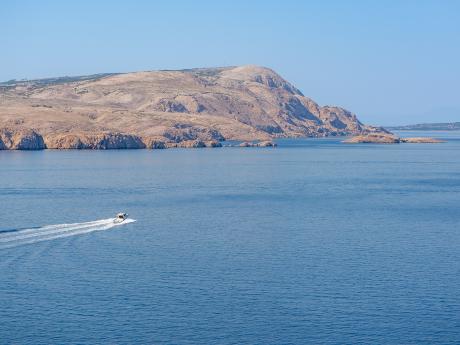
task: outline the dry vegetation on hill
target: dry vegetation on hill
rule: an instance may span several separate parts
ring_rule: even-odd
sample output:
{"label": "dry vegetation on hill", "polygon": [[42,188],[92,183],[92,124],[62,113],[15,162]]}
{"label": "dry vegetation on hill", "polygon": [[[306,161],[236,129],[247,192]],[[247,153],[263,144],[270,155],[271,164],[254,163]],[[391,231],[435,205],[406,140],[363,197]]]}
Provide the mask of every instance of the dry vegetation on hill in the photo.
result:
{"label": "dry vegetation on hill", "polygon": [[270,69],[256,66],[196,69],[176,71],[160,71],[97,75],[85,77],[48,79],[33,81],[12,81],[0,84],[0,149],[74,148],[78,149],[130,148],[199,147],[206,146],[215,147],[222,140],[268,140],[279,137],[297,137],[304,136],[319,137],[333,135],[353,135],[380,131],[380,129],[363,125],[353,113],[339,107],[320,106]]}

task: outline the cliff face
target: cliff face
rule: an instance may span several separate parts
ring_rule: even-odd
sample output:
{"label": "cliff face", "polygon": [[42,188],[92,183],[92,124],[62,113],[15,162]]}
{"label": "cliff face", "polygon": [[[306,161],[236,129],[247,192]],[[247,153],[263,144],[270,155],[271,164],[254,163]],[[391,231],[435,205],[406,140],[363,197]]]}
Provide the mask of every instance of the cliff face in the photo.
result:
{"label": "cliff face", "polygon": [[50,149],[139,149],[146,148],[146,146],[140,138],[136,136],[117,133],[108,133],[104,134],[66,134],[48,135],[45,139],[46,147]]}
{"label": "cliff face", "polygon": [[[0,84],[0,126],[3,130],[0,145],[4,149],[47,148],[101,149],[128,148],[200,147],[199,142],[208,143],[226,140],[267,140],[278,137],[346,135],[379,132],[377,128],[363,125],[354,114],[342,108],[329,106],[321,107],[269,68],[253,66],[145,72],[103,75],[74,78],[53,79]],[[17,134],[8,136],[7,131]]]}
{"label": "cliff face", "polygon": [[23,129],[19,130],[7,128],[0,128],[0,150],[40,150],[45,148],[43,137],[32,130],[27,129]]}

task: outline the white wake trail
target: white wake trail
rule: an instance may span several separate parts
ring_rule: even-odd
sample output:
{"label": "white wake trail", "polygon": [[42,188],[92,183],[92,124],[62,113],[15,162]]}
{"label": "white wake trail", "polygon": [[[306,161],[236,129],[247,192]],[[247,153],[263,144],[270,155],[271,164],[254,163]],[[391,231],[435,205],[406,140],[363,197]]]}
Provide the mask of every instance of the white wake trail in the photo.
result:
{"label": "white wake trail", "polygon": [[78,227],[97,225],[108,223],[114,219],[102,219],[104,220],[90,221],[91,222],[60,224],[52,225],[48,225],[40,227],[36,227],[28,229],[21,229],[17,231],[11,232],[4,234],[0,234],[0,238],[9,238],[27,234],[31,233],[33,234],[42,233],[49,230],[63,230],[71,228]]}
{"label": "white wake trail", "polygon": [[106,219],[97,221],[81,223],[63,224],[47,226],[32,229],[28,229],[22,230],[16,233],[11,233],[1,236],[0,237],[0,244],[2,243],[39,236],[43,236],[45,235],[82,229],[91,227],[104,226],[110,224],[114,224],[112,219]]}
{"label": "white wake trail", "polygon": [[16,233],[10,233],[3,235],[0,234],[0,250],[39,242],[51,240],[89,233],[96,231],[102,231],[110,229],[116,226],[120,226],[129,223],[136,222],[132,219],[127,219],[121,223],[114,223],[112,219],[103,219],[103,220],[81,223],[51,225],[38,228],[21,230]]}

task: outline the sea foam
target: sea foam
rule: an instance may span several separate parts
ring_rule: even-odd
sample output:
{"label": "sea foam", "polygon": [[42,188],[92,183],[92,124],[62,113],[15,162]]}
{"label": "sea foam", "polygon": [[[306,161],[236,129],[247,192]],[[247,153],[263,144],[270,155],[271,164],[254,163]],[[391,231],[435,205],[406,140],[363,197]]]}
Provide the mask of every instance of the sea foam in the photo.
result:
{"label": "sea foam", "polygon": [[80,223],[48,225],[40,227],[33,227],[24,229],[10,230],[4,233],[0,232],[0,250],[45,241],[85,234],[97,231],[104,231],[119,226],[134,222],[134,219],[127,219],[120,223],[114,223],[114,218],[105,219]]}

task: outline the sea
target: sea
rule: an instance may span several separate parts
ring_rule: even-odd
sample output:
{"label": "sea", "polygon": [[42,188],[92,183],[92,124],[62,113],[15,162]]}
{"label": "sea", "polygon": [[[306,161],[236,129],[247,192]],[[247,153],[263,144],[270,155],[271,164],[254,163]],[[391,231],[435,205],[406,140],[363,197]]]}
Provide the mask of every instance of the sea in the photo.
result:
{"label": "sea", "polygon": [[[439,144],[344,144],[340,138],[278,140],[277,148],[240,148],[92,151],[88,150],[0,151],[0,344],[442,344],[460,344],[460,132],[398,132],[403,136],[430,136],[447,140]],[[119,211],[129,213],[128,221],[115,225],[112,220]]]}

